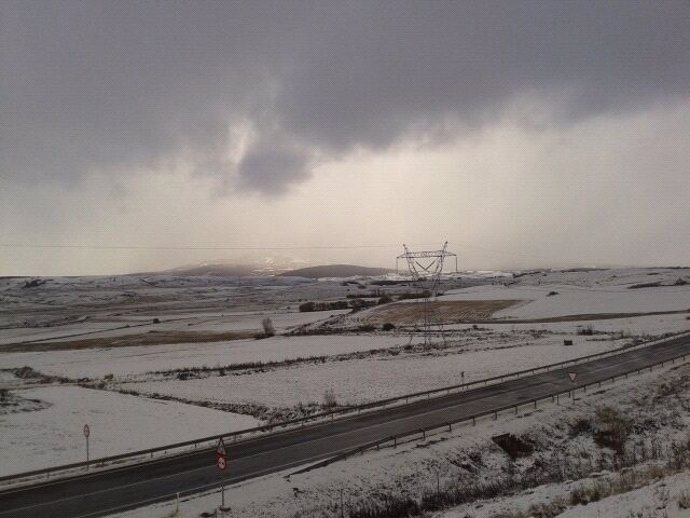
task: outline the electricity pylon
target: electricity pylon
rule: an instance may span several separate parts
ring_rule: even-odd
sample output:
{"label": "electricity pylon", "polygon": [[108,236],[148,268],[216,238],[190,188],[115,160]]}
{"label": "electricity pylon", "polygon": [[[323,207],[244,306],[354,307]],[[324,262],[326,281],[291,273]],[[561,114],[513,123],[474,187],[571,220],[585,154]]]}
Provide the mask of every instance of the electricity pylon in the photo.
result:
{"label": "electricity pylon", "polygon": [[[402,259],[406,260],[409,272],[413,279],[414,284],[421,289],[424,296],[424,341],[425,345],[432,343],[431,334],[431,298],[437,296],[444,264],[446,257],[455,257],[455,269],[457,273],[457,255],[451,252],[447,251],[448,242],[446,241],[441,250],[421,251],[411,252],[405,244],[403,244],[404,252],[396,258],[396,272],[398,272],[398,261]],[[440,329],[442,324],[438,323]],[[442,332],[441,335],[445,341]]]}

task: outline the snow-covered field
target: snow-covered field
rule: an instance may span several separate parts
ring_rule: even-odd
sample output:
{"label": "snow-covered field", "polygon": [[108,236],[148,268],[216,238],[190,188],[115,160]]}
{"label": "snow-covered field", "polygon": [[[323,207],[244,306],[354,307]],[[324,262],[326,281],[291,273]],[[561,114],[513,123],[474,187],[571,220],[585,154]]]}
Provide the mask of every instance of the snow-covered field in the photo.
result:
{"label": "snow-covered field", "polygon": [[36,341],[53,341],[57,342],[77,339],[108,338],[144,333],[153,330],[160,332],[173,331],[221,333],[232,331],[245,331],[260,332],[262,328],[262,319],[270,318],[276,332],[282,332],[296,326],[317,322],[333,315],[347,313],[346,309],[332,311],[303,313],[292,311],[288,312],[284,311],[236,312],[228,314],[224,312],[186,313],[176,313],[172,316],[163,317],[159,323],[153,324],[152,316],[102,317],[98,320],[87,319],[74,323],[50,327],[37,328],[17,327],[0,330],[0,345]]}
{"label": "snow-covered field", "polygon": [[518,345],[508,342],[507,347],[513,348],[468,351],[451,349],[434,354],[428,353],[378,357],[294,366],[246,375],[213,376],[209,378],[140,383],[125,383],[125,388],[146,394],[156,393],[193,401],[210,401],[222,403],[253,403],[267,406],[288,407],[311,402],[321,403],[326,389],[332,389],[340,404],[357,404],[490,377],[606,351],[623,345],[620,341],[582,341],[576,346],[564,346],[561,337],[548,336],[544,338],[528,340],[534,345]]}
{"label": "snow-covered field", "polygon": [[[584,329],[591,327],[595,332],[606,333],[623,336],[655,336],[670,332],[675,333],[690,329],[689,313],[681,313],[677,314],[648,315],[633,317],[602,319],[581,320],[557,322],[505,323],[482,323],[481,328],[497,332],[544,330],[555,333],[570,334],[576,334]],[[472,324],[452,324],[443,327],[447,329],[467,330],[472,328]]]}
{"label": "snow-covered field", "polygon": [[339,354],[394,346],[405,342],[404,338],[392,336],[308,336],[288,337],[278,336],[261,340],[236,340],[223,342],[159,345],[155,346],[78,350],[69,350],[49,352],[5,353],[2,357],[2,368],[18,368],[26,365],[47,374],[77,378],[97,378],[110,374],[121,376],[145,373],[151,371],[176,369],[188,367],[211,367],[262,361],[279,361],[301,357]]}
{"label": "snow-covered field", "polygon": [[[354,332],[363,313],[332,321],[344,323],[338,334],[250,339],[110,347],[69,348],[71,341],[136,335],[150,331],[214,333],[260,330],[262,318],[270,317],[279,335],[300,325],[304,332],[318,332],[325,319],[348,311],[295,312],[301,302],[346,300],[346,295],[370,293],[400,293],[411,288],[369,284],[371,279],[312,281],[296,279],[249,279],[161,275],[48,279],[46,284],[25,288],[28,279],[0,278],[0,369],[31,367],[39,373],[77,380],[87,378],[107,389],[133,391],[206,404],[252,405],[282,409],[312,402],[321,404],[326,389],[332,389],[339,404],[357,403],[484,378],[613,349],[643,336],[647,338],[690,329],[689,313],[599,318],[595,315],[687,311],[690,305],[690,269],[632,269],[557,272],[549,271],[516,276],[486,274],[469,276],[474,283],[483,278],[488,284],[446,291],[438,300],[518,300],[522,302],[492,315],[498,321],[446,325],[446,344],[435,347],[409,347],[424,340],[408,330]],[[503,454],[491,449],[489,437],[501,432],[523,433],[541,426],[554,427],[599,404],[628,404],[636,398],[642,400],[659,387],[657,370],[574,401],[569,408],[547,406],[529,415],[510,416],[411,443],[394,451],[375,452],[287,480],[275,474],[229,488],[228,497],[236,516],[339,516],[340,489],[350,510],[405,488],[416,496],[437,483],[436,472],[444,485],[505,475]],[[25,405],[26,411],[0,410],[0,475],[84,459],[83,423],[90,424],[92,458],[256,426],[258,421],[252,417],[180,403],[54,383],[45,377],[40,388],[6,370],[0,372],[0,388],[11,388],[13,401],[40,400]],[[443,518],[489,518],[507,510],[526,509],[541,498],[570,492],[572,487],[560,482],[439,513]],[[688,390],[676,399],[661,402],[653,409],[662,429],[671,421],[686,431],[690,426]],[[564,516],[609,516],[624,518],[639,516],[617,511],[624,498],[613,496],[583,509],[569,508]],[[180,516],[196,516],[219,505],[217,494],[182,501]],[[2,345],[49,338],[66,350],[3,352]],[[622,508],[636,513],[659,491],[652,486],[639,489],[628,500],[641,504]],[[131,516],[168,516],[171,506],[164,504],[125,514]],[[477,449],[486,453],[474,472],[463,472],[469,454]],[[669,489],[687,483],[687,472],[667,476]],[[587,319],[547,322],[539,319],[587,314]],[[179,375],[185,368],[210,368],[185,379]],[[666,509],[670,517],[682,516],[674,503],[675,494]],[[566,435],[549,438],[567,450]],[[537,320],[531,323],[501,323],[501,320]],[[660,286],[629,289],[631,285],[652,283]],[[213,367],[246,366],[221,372]],[[251,362],[284,362],[251,367]],[[671,407],[680,417],[668,417]],[[153,376],[153,371],[174,371]]]}
{"label": "snow-covered field", "polygon": [[85,460],[85,439],[82,432],[84,424],[88,424],[91,431],[89,439],[91,459],[144,449],[257,426],[258,422],[250,416],[229,413],[176,402],[156,400],[73,386],[55,386],[24,390],[20,393],[22,398],[38,400],[48,405],[46,409],[0,415],[0,475],[22,472]]}
{"label": "snow-covered field", "polygon": [[[368,452],[298,476],[290,470],[226,487],[226,505],[231,506],[233,517],[340,517],[342,500],[345,515],[363,509],[384,509],[394,499],[409,499],[418,502],[435,491],[467,490],[475,485],[488,485],[514,477],[519,481],[536,469],[543,470],[544,483],[521,491],[506,484],[506,493],[490,498],[478,498],[467,504],[423,515],[435,518],[522,518],[541,515],[530,511],[558,500],[565,502],[562,516],[570,518],[687,518],[690,513],[678,505],[690,485],[690,472],[687,467],[678,474],[666,467],[669,476],[655,475],[647,483],[642,476],[637,477],[641,488],[584,505],[570,505],[573,491],[580,487],[619,477],[621,472],[611,469],[596,470],[599,464],[608,466],[614,459],[612,450],[594,445],[590,431],[573,435],[572,429],[583,419],[591,419],[600,406],[619,408],[636,422],[629,443],[658,449],[658,458],[648,461],[641,460],[623,472],[643,471],[651,466],[667,467],[673,458],[672,440],[689,441],[690,414],[684,404],[690,396],[690,363],[682,366],[657,370],[604,386],[601,391],[577,394],[573,400],[562,400],[560,405],[545,403],[537,411],[528,410],[517,415],[507,411],[496,421],[490,419],[478,421],[476,426],[462,426],[428,435],[426,440],[416,437],[393,448]],[[492,442],[491,437],[506,433],[534,439],[537,449],[533,455],[511,463],[507,455]],[[181,518],[196,518],[202,512],[212,512],[221,505],[218,489],[181,500],[177,516]],[[163,518],[173,512],[177,505],[172,501],[117,514],[119,518]],[[549,475],[567,468],[563,481],[549,481]],[[659,399],[667,386],[680,387],[676,392]]]}
{"label": "snow-covered field", "polygon": [[[690,285],[652,288],[628,289],[624,287],[578,287],[555,284],[543,286],[482,286],[449,291],[438,300],[521,300],[527,302],[497,312],[493,317],[516,319],[533,319],[575,315],[606,313],[635,313],[686,310],[690,309]],[[553,292],[557,294],[548,295]]]}

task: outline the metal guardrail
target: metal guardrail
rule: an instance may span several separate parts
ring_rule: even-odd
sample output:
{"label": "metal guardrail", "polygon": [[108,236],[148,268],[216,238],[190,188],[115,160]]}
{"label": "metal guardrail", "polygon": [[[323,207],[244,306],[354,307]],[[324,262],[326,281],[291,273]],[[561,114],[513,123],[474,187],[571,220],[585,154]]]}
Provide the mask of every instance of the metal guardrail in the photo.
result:
{"label": "metal guardrail", "polygon": [[271,432],[301,425],[324,418],[333,420],[336,415],[348,415],[385,406],[396,403],[409,402],[410,399],[425,397],[430,398],[432,394],[439,395],[444,393],[449,394],[453,391],[465,391],[471,388],[499,383],[508,379],[516,379],[542,371],[546,372],[568,366],[587,362],[599,358],[621,354],[630,350],[645,347],[685,335],[690,334],[689,330],[631,346],[626,346],[611,350],[538,367],[527,369],[485,379],[407,394],[360,405],[340,408],[297,419],[275,423],[229,433],[210,436],[137,451],[99,458],[85,462],[85,461],[24,472],[0,477],[0,484],[13,483],[42,476],[48,478],[52,475],[62,473],[69,477],[71,471],[82,469],[87,470],[91,467],[102,467],[106,465],[144,457],[141,461],[150,461],[156,453],[166,453],[176,450],[193,447],[177,454],[189,453],[199,449],[213,448],[219,439],[235,441],[242,439],[246,435]]}
{"label": "metal guardrail", "polygon": [[286,477],[300,474],[329,465],[357,454],[361,454],[374,448],[378,449],[391,442],[394,448],[398,445],[397,441],[420,433],[425,440],[427,433],[447,427],[448,431],[452,431],[452,425],[461,425],[471,422],[475,426],[477,420],[493,415],[496,420],[499,414],[508,410],[514,410],[516,415],[520,407],[531,405],[536,409],[539,402],[551,399],[552,403],[558,404],[560,396],[566,394],[572,398],[576,390],[581,389],[586,393],[587,387],[598,385],[600,388],[602,384],[609,381],[613,382],[617,379],[626,378],[633,373],[639,374],[648,369],[650,373],[654,367],[663,366],[668,363],[673,363],[681,357],[683,361],[690,356],[690,352],[687,352],[668,358],[642,368],[635,368],[620,374],[589,383],[575,385],[568,391],[558,391],[541,397],[528,400],[519,403],[507,405],[490,410],[481,412],[456,420],[447,421],[443,423],[425,428],[414,429],[408,432],[373,441],[307,466],[296,471]]}

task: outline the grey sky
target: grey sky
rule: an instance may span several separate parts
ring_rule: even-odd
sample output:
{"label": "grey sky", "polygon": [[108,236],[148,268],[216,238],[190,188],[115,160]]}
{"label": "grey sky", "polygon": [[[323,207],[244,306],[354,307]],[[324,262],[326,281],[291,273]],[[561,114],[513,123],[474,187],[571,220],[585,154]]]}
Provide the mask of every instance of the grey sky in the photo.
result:
{"label": "grey sky", "polygon": [[[0,106],[1,110],[0,169],[4,220],[13,223],[0,232],[2,242],[102,242],[115,238],[122,242],[149,242],[147,235],[168,235],[167,245],[183,238],[165,227],[166,215],[178,209],[153,192],[143,201],[142,177],[174,179],[181,196],[202,185],[209,201],[232,215],[248,198],[253,201],[242,222],[214,221],[226,231],[211,235],[199,228],[208,216],[190,215],[184,224],[187,243],[199,243],[198,236],[236,244],[237,239],[269,241],[294,235],[295,245],[347,241],[361,245],[355,227],[348,233],[317,220],[318,238],[290,211],[280,217],[284,229],[274,233],[252,223],[293,202],[292,211],[309,210],[318,181],[338,206],[345,193],[327,184],[338,175],[351,175],[351,190],[370,189],[369,178],[383,173],[348,173],[368,161],[416,148],[419,157],[466,152],[473,141],[485,154],[501,153],[505,139],[492,149],[485,137],[500,128],[515,128],[514,138],[543,170],[524,171],[505,163],[493,170],[476,169],[474,180],[492,195],[506,177],[534,183],[534,190],[513,192],[521,198],[497,200],[506,221],[491,217],[480,221],[506,255],[517,245],[544,251],[538,228],[551,228],[555,214],[541,214],[536,206],[546,193],[566,203],[572,210],[556,222],[581,237],[601,218],[621,219],[621,229],[634,240],[657,229],[688,236],[690,221],[679,200],[689,198],[690,8],[689,2],[483,2],[121,2],[4,2],[0,5]],[[577,262],[635,262],[635,252],[620,254],[621,245],[603,236]],[[576,203],[578,162],[569,154],[580,147],[599,169],[589,179],[586,196]],[[462,197],[474,188],[458,154],[457,177],[450,181],[421,158],[419,175],[430,181],[462,182]],[[638,256],[641,261],[690,262],[689,242],[665,243],[666,253]],[[530,219],[531,231],[521,228],[526,246],[501,233],[516,216]],[[408,231],[417,239],[448,214],[439,211]],[[14,272],[25,262],[15,250],[3,249],[2,269]],[[378,222],[383,243],[401,209],[391,205],[385,220]],[[94,211],[109,213],[97,231],[78,221]],[[458,230],[451,237],[428,234],[432,241],[448,238],[470,246],[472,239]],[[536,138],[570,143],[529,150]],[[117,270],[139,265],[114,258],[103,268]],[[162,215],[158,225],[149,219],[144,208],[154,205]],[[655,207],[644,221],[631,226],[643,209]],[[581,128],[602,132],[596,144]],[[127,214],[137,213],[138,223],[124,227]],[[621,193],[641,196],[634,204],[620,198]],[[626,139],[601,131],[604,127],[616,128]],[[432,193],[419,204],[439,205]],[[547,259],[567,263],[572,257],[556,255]],[[411,240],[398,228],[393,239]],[[562,161],[565,168],[552,169],[551,160]],[[419,180],[411,171],[407,189]],[[353,227],[366,222],[352,214]],[[625,133],[637,123],[639,135]],[[211,209],[199,200],[198,212]]]}

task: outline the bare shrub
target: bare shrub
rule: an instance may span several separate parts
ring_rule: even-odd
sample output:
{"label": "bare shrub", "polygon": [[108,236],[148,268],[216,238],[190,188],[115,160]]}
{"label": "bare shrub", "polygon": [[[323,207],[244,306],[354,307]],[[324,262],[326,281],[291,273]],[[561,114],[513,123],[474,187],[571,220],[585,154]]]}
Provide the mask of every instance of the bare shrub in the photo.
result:
{"label": "bare shrub", "polygon": [[596,481],[593,483],[580,486],[574,489],[570,495],[570,505],[587,505],[588,503],[595,502],[611,494],[611,490],[609,485],[602,481]]}
{"label": "bare shrub", "polygon": [[579,435],[588,433],[592,431],[592,423],[590,419],[586,417],[578,417],[574,422],[570,424],[570,437],[575,437]]}
{"label": "bare shrub", "polygon": [[274,325],[271,319],[267,317],[263,319],[261,323],[264,331],[264,335],[267,337],[271,337],[275,335],[275,330]]}
{"label": "bare shrub", "polygon": [[598,446],[611,448],[619,454],[623,453],[627,438],[632,429],[632,422],[617,410],[611,407],[598,407],[595,413],[595,420],[593,424],[593,439]]}
{"label": "bare shrub", "polygon": [[395,325],[389,322],[383,324],[382,329],[384,331],[390,331],[394,329],[395,329]]}
{"label": "bare shrub", "polygon": [[579,327],[576,332],[577,335],[592,336],[595,332],[592,326],[592,325],[588,325],[584,327]]}
{"label": "bare shrub", "polygon": [[327,408],[332,408],[337,406],[337,399],[333,388],[327,388],[324,393],[323,400],[323,406]]}

